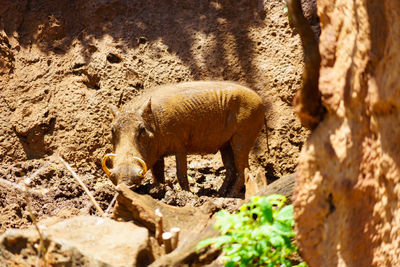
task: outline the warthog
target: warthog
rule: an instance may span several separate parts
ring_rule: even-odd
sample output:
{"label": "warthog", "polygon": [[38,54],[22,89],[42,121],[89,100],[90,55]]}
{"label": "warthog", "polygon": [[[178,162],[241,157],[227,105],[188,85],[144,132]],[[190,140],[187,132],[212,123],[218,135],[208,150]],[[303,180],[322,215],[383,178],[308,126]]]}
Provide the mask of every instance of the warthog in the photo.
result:
{"label": "warthog", "polygon": [[[103,160],[103,168],[114,184],[125,183],[129,186],[139,185],[148,168],[152,171],[154,179],[160,183],[164,183],[164,157],[168,155],[175,155],[178,181],[183,190],[190,191],[187,175],[187,154],[208,154],[220,151],[223,163],[226,169],[226,177],[220,189],[220,194],[225,195],[229,192],[229,196],[236,196],[241,195],[245,180],[244,171],[248,164],[248,155],[264,123],[264,107],[261,98],[252,90],[233,82],[215,81],[198,81],[162,86],[151,90],[127,104],[120,110],[112,107],[114,118],[112,125],[112,139],[115,153],[107,155]],[[113,167],[110,171],[106,166],[105,162],[109,156],[113,156]]]}

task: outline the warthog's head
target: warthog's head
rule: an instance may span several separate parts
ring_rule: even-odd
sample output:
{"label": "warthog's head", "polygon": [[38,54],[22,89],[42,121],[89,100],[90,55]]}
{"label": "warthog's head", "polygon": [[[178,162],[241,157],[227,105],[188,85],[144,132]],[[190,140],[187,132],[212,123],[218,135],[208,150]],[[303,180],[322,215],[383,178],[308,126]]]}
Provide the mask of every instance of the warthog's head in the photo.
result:
{"label": "warthog's head", "polygon": [[[147,171],[147,166],[153,162],[152,155],[152,151],[154,148],[154,121],[151,109],[151,102],[149,99],[143,106],[135,110],[129,111],[118,111],[116,107],[111,107],[114,118],[111,129],[112,133],[112,140],[114,149],[114,153],[105,155],[102,162],[103,169],[115,185],[123,183],[129,186],[139,186]],[[110,170],[106,165],[107,158],[112,158],[113,166]]]}

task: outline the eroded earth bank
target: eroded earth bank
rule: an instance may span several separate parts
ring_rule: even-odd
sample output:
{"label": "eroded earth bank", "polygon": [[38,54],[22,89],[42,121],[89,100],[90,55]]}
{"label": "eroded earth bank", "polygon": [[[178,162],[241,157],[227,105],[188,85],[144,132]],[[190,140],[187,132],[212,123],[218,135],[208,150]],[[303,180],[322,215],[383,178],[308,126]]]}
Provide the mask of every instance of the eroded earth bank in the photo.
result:
{"label": "eroded earth bank", "polygon": [[[101,157],[112,151],[110,126],[112,119],[108,105],[121,106],[129,100],[156,85],[196,80],[233,80],[252,88],[263,98],[268,129],[263,129],[250,156],[251,174],[265,176],[269,183],[295,171],[298,155],[308,134],[294,114],[292,103],[295,93],[300,86],[303,66],[301,45],[298,34],[291,28],[282,1],[140,1],[108,0],[86,1],[6,1],[1,2],[0,12],[0,178],[16,184],[31,176],[31,190],[48,190],[45,195],[33,195],[31,201],[32,211],[40,221],[54,217],[69,218],[78,215],[99,215],[84,192],[56,156],[62,156],[81,177],[103,209],[107,208],[115,193],[101,167]],[[182,192],[177,184],[173,159],[169,160],[166,169],[167,183],[161,191],[144,186],[139,193],[149,194],[159,202],[179,206],[199,207],[212,213],[222,208],[233,209],[239,200],[220,198],[217,191],[225,172],[219,155],[190,156],[188,166],[192,193]],[[0,234],[10,228],[25,228],[32,225],[24,195],[12,186],[1,184],[0,189]],[[306,17],[316,26],[318,22],[314,1],[304,1]],[[18,264],[27,259],[16,257],[14,263]],[[150,183],[152,178],[150,173],[144,183]],[[12,251],[17,255],[25,248]],[[89,228],[95,222],[88,221]]]}
{"label": "eroded earth bank", "polygon": [[399,198],[399,167],[399,104],[399,56],[400,3],[394,0],[380,1],[330,1],[320,0],[318,4],[318,13],[321,19],[321,27],[320,50],[322,58],[319,85],[323,103],[328,111],[324,119],[311,135],[301,153],[297,170],[296,191],[294,197],[297,237],[305,259],[312,266],[396,266],[400,265]]}

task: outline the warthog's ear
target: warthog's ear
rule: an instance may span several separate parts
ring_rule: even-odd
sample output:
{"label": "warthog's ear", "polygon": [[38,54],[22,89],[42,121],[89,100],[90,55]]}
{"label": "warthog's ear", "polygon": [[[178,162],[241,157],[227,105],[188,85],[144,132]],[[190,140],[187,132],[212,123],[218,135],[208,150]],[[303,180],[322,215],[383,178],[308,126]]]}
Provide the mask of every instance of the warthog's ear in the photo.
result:
{"label": "warthog's ear", "polygon": [[118,116],[119,114],[118,108],[115,106],[111,104],[110,107],[110,111],[114,118]]}
{"label": "warthog's ear", "polygon": [[151,129],[148,129],[152,132],[154,132],[154,116],[151,107],[151,98],[149,98],[145,103],[142,108],[141,111],[141,115],[144,122],[147,127]]}

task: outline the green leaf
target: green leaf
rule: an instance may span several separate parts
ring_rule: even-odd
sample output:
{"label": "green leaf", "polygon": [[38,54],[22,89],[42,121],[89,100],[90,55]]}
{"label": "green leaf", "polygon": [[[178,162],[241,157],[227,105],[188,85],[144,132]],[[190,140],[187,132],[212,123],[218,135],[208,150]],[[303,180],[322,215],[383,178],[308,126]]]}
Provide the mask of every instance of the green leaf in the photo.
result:
{"label": "green leaf", "polygon": [[214,226],[214,228],[220,229],[221,234],[225,234],[232,228],[237,224],[237,217],[236,217],[228,212],[224,210],[222,210],[217,213],[217,221]]}
{"label": "green leaf", "polygon": [[262,253],[267,252],[270,250],[270,247],[267,241],[267,240],[263,239],[265,240],[260,240],[260,241],[256,243],[256,247],[257,251],[259,251],[260,254],[264,254]]}
{"label": "green leaf", "polygon": [[207,238],[209,239],[205,239],[199,242],[196,247],[196,252],[198,253],[201,248],[206,247],[216,242],[216,238]]}
{"label": "green leaf", "polygon": [[293,205],[290,205],[283,207],[276,216],[276,220],[282,221],[289,220],[293,220]]}
{"label": "green leaf", "polygon": [[226,219],[230,218],[231,214],[225,210],[222,210],[218,212],[216,216],[217,218],[217,224],[221,222],[222,221],[226,220]]}
{"label": "green leaf", "polygon": [[199,252],[200,249],[207,246],[214,244],[214,245],[217,249],[224,245],[225,244],[230,242],[231,241],[231,237],[229,236],[217,236],[219,237],[210,238],[203,240],[198,243],[196,247],[196,252]]}
{"label": "green leaf", "polygon": [[272,226],[273,231],[281,235],[287,236],[289,237],[294,236],[294,232],[291,226],[283,223],[279,221],[275,221],[273,225]]}
{"label": "green leaf", "polygon": [[272,194],[266,197],[267,201],[269,201],[272,205],[276,205],[278,208],[279,209],[281,208],[286,200],[286,197],[282,195],[276,194]]}
{"label": "green leaf", "polygon": [[279,234],[272,234],[270,240],[271,244],[275,247],[280,247],[284,245],[285,241]]}
{"label": "green leaf", "polygon": [[273,221],[273,211],[271,203],[266,200],[268,199],[263,198],[261,202],[260,201],[260,206],[264,219],[270,223],[274,222]]}
{"label": "green leaf", "polygon": [[[243,205],[235,215],[225,211],[218,212],[215,228],[219,229],[221,236],[205,240],[200,242],[197,247],[200,248],[213,244],[214,247],[221,249],[223,253],[221,257],[226,266],[268,266],[272,267],[281,266],[290,266],[290,262],[286,257],[296,251],[297,247],[293,242],[293,237],[295,233],[293,229],[294,222],[293,217],[293,205],[283,206],[287,198],[281,195],[274,194],[267,197],[258,196],[251,198],[251,202]],[[299,265],[303,267],[307,265]]]}
{"label": "green leaf", "polygon": [[239,251],[241,250],[242,246],[239,244],[233,244],[229,249],[229,253],[226,254],[229,255],[233,255]]}
{"label": "green leaf", "polygon": [[307,267],[308,266],[306,262],[301,262],[300,264],[292,266],[295,267]]}
{"label": "green leaf", "polygon": [[217,237],[214,238],[214,245],[216,248],[220,248],[221,246],[226,244],[232,241],[232,240],[231,236],[225,235]]}
{"label": "green leaf", "polygon": [[288,7],[286,5],[283,10],[283,12],[285,15],[288,11]]}

